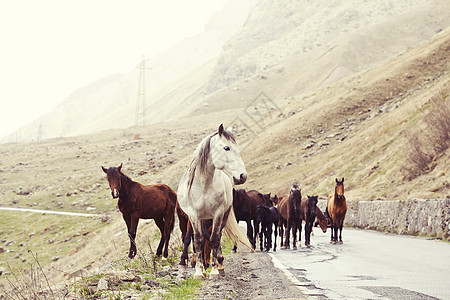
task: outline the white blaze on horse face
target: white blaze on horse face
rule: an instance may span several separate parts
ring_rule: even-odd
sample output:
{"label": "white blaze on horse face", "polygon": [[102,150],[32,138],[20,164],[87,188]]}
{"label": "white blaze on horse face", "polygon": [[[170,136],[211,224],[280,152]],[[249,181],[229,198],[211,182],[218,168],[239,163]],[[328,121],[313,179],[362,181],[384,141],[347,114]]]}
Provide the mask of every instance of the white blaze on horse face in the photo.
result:
{"label": "white blaze on horse face", "polygon": [[235,143],[223,137],[224,136],[215,135],[211,140],[211,159],[214,165],[217,169],[221,170],[228,176],[233,179],[235,184],[243,184],[247,178],[247,174],[245,166],[240,154],[239,146]]}

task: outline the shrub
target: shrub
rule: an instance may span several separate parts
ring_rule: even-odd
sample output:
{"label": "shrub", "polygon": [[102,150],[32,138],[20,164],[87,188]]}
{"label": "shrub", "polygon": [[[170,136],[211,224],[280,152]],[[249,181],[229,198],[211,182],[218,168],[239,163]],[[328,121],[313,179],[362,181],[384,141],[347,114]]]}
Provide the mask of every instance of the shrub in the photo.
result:
{"label": "shrub", "polygon": [[449,88],[447,84],[437,95],[430,100],[429,110],[423,118],[426,127],[420,130],[416,128],[408,134],[408,142],[410,149],[406,164],[402,169],[406,179],[411,180],[421,175],[432,171],[436,165],[436,159],[446,152],[450,145],[450,107]]}

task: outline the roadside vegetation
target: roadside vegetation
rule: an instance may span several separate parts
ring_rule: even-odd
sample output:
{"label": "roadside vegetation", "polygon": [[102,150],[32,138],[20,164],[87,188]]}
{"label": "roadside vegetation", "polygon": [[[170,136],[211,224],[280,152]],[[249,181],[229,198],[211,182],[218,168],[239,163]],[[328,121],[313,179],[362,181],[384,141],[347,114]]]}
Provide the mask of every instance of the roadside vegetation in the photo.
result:
{"label": "roadside vegetation", "polygon": [[449,98],[450,88],[448,83],[437,95],[430,99],[425,108],[426,111],[422,117],[420,122],[415,122],[416,125],[412,127],[408,134],[408,138],[410,150],[406,164],[403,169],[406,179],[411,180],[423,174],[428,173],[434,169],[436,165],[436,160],[444,154],[450,148],[450,96]]}

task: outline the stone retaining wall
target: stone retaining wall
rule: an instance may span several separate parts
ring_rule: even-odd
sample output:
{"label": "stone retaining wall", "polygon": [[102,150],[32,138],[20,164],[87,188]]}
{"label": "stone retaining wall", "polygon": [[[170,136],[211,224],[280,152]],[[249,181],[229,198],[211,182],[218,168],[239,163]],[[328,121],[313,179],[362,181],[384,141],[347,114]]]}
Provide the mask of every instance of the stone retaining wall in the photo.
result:
{"label": "stone retaining wall", "polygon": [[[445,240],[450,240],[450,198],[444,199],[429,199],[425,200],[419,199],[414,199],[403,201],[370,201],[348,202],[348,210],[345,219],[345,225],[361,228],[378,230],[391,232],[399,234],[406,234],[436,236]],[[324,210],[326,205],[326,200],[320,200],[318,206]]]}

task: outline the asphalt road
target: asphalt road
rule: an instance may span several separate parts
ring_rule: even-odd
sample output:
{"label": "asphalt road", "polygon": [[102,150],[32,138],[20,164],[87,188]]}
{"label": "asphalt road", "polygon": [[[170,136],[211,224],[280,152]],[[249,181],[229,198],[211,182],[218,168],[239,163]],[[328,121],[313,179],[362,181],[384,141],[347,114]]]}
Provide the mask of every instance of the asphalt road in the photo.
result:
{"label": "asphalt road", "polygon": [[450,243],[418,237],[392,235],[372,231],[343,228],[343,244],[330,244],[330,230],[325,235],[318,228],[314,228],[315,235],[311,237],[311,248],[302,247],[297,250],[287,250],[281,249],[271,253],[275,265],[284,270],[294,283],[299,286],[302,292],[318,299],[450,299]]}

